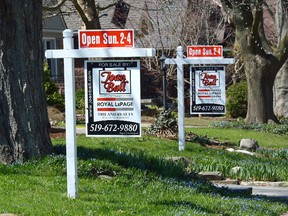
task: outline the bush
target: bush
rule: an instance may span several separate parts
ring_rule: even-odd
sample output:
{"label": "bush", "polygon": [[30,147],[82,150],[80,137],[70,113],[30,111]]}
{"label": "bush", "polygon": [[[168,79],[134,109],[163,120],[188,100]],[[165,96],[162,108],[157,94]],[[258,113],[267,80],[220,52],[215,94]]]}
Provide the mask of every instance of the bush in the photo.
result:
{"label": "bush", "polygon": [[247,104],[248,98],[247,100],[248,94],[247,85],[247,81],[243,81],[230,86],[227,90],[227,107],[226,105],[228,115],[229,115],[234,118],[241,117],[245,117],[247,113]]}
{"label": "bush", "polygon": [[75,97],[77,98],[75,98],[76,102],[76,108],[79,113],[84,114],[85,112],[85,93],[84,89],[79,89],[81,90],[77,90],[76,93]]}
{"label": "bush", "polygon": [[275,134],[284,135],[288,135],[288,118],[283,118],[281,119],[280,120],[280,124],[270,123],[260,124],[254,123],[250,124],[246,124],[243,119],[239,119],[236,121],[229,121],[219,122],[211,124],[211,126],[221,128],[231,128],[240,129],[255,130],[261,132],[265,132]]}
{"label": "bush", "polygon": [[171,109],[167,109],[169,110],[164,110],[162,111],[156,116],[155,123],[150,126],[147,131],[148,134],[151,134],[159,136],[168,137],[175,136],[176,133],[177,135],[178,125],[177,120],[174,113],[173,113]]}
{"label": "bush", "polygon": [[44,84],[46,97],[47,103],[50,106],[52,106],[59,109],[60,111],[64,111],[65,107],[65,105],[64,96],[59,93],[57,87],[53,81],[51,81],[50,76],[51,78],[51,73],[49,69],[49,67],[47,63],[44,63],[44,76],[45,80]]}

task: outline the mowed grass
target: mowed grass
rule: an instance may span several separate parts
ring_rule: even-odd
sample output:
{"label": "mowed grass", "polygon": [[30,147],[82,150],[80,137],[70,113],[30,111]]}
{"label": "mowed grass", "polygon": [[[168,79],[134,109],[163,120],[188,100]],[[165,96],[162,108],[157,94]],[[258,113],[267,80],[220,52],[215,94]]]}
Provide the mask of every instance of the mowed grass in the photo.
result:
{"label": "mowed grass", "polygon": [[[208,182],[196,178],[193,172],[194,168],[201,169],[201,163],[217,164],[230,166],[230,161],[244,161],[248,158],[250,162],[261,163],[261,158],[254,159],[249,156],[228,153],[222,150],[207,148],[195,143],[187,142],[185,151],[178,151],[178,140],[171,140],[144,135],[140,138],[89,138],[81,135],[77,137],[78,155],[78,190],[79,194],[76,199],[67,199],[66,182],[65,138],[54,139],[55,154],[39,160],[33,160],[23,163],[17,163],[10,165],[0,165],[0,213],[12,213],[22,215],[154,215],[243,215],[279,215],[288,210],[287,202],[280,200],[274,200],[256,196],[245,196],[222,189],[218,189]],[[176,162],[166,159],[175,156],[187,158],[192,161],[192,166],[188,166],[182,161]],[[282,178],[288,179],[284,174]]]}
{"label": "mowed grass", "polygon": [[187,132],[192,132],[202,136],[207,136],[216,140],[225,142],[226,141],[235,144],[235,146],[239,146],[240,142],[241,139],[246,138],[257,140],[258,143],[260,147],[265,148],[288,148],[288,136],[286,135],[280,135],[264,132],[258,132],[251,130],[240,129],[224,128],[226,129],[220,128],[207,127],[203,128],[187,128]]}

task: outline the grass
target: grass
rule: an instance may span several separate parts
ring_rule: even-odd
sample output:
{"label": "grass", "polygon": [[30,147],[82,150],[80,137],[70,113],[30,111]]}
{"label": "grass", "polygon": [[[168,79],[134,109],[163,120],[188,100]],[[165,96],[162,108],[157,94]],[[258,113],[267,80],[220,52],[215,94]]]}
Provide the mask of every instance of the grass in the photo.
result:
{"label": "grass", "polygon": [[[279,200],[275,200],[257,196],[245,196],[222,189],[218,189],[208,182],[196,178],[194,172],[201,170],[208,170],[225,169],[229,175],[228,168],[238,164],[252,164],[251,169],[267,163],[266,169],[270,167],[277,167],[278,173],[274,174],[288,181],[287,158],[279,159],[282,154],[271,156],[270,152],[264,157],[253,157],[240,154],[229,153],[220,149],[208,148],[195,143],[187,142],[185,151],[178,152],[178,141],[146,136],[139,138],[88,138],[82,135],[77,137],[78,157],[79,195],[77,199],[68,199],[66,193],[66,171],[65,142],[63,138],[54,139],[55,154],[39,160],[32,160],[25,163],[17,163],[10,165],[0,165],[0,213],[12,213],[24,215],[154,215],[247,215],[279,215],[283,212],[288,211],[287,202]],[[173,156],[188,157],[192,162],[189,166],[182,161],[176,162],[166,159]],[[208,127],[207,135],[213,134]],[[218,134],[220,139],[226,138]],[[102,178],[105,173],[106,178]]]}
{"label": "grass", "polygon": [[185,117],[185,124],[186,126],[203,127],[207,127],[212,124],[216,122],[227,120],[227,118],[223,117]]}
{"label": "grass", "polygon": [[273,134],[265,132],[256,132],[252,130],[238,129],[224,128],[226,129],[218,128],[208,127],[206,128],[188,128],[187,131],[190,131],[202,136],[208,136],[217,140],[222,141],[227,141],[231,142],[235,144],[235,146],[239,146],[240,140],[244,138],[249,138],[257,140],[260,147],[267,148],[288,148],[288,136]]}

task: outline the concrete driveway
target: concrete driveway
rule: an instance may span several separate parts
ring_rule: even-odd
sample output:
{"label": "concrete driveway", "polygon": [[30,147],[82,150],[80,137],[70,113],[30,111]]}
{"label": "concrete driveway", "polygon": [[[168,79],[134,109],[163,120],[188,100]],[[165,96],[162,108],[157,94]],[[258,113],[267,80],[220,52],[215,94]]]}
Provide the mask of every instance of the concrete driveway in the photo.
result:
{"label": "concrete driveway", "polygon": [[246,194],[252,191],[252,195],[257,195],[266,196],[270,198],[274,198],[286,200],[288,204],[288,187],[267,186],[253,186],[255,185],[249,186],[240,185],[228,184],[216,184],[218,183],[214,184],[218,187],[226,187],[229,189],[244,192],[242,191],[247,191],[247,193]]}

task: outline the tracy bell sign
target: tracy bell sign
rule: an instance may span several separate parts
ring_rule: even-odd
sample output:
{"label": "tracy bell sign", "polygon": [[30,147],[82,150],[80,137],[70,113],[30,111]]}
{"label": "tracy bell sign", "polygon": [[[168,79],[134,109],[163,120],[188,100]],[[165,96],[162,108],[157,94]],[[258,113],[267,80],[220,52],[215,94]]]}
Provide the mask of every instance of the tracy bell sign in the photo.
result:
{"label": "tracy bell sign", "polygon": [[136,60],[109,60],[105,61],[85,61],[85,86],[86,92],[85,96],[86,108],[86,136],[106,136],[120,137],[127,136],[134,137],[141,136],[141,112],[140,89],[140,61]]}
{"label": "tracy bell sign", "polygon": [[190,110],[191,114],[225,114],[226,111],[225,106],[225,66],[209,66],[205,67],[199,66],[197,67],[190,67],[190,96],[191,94],[190,103]]}

